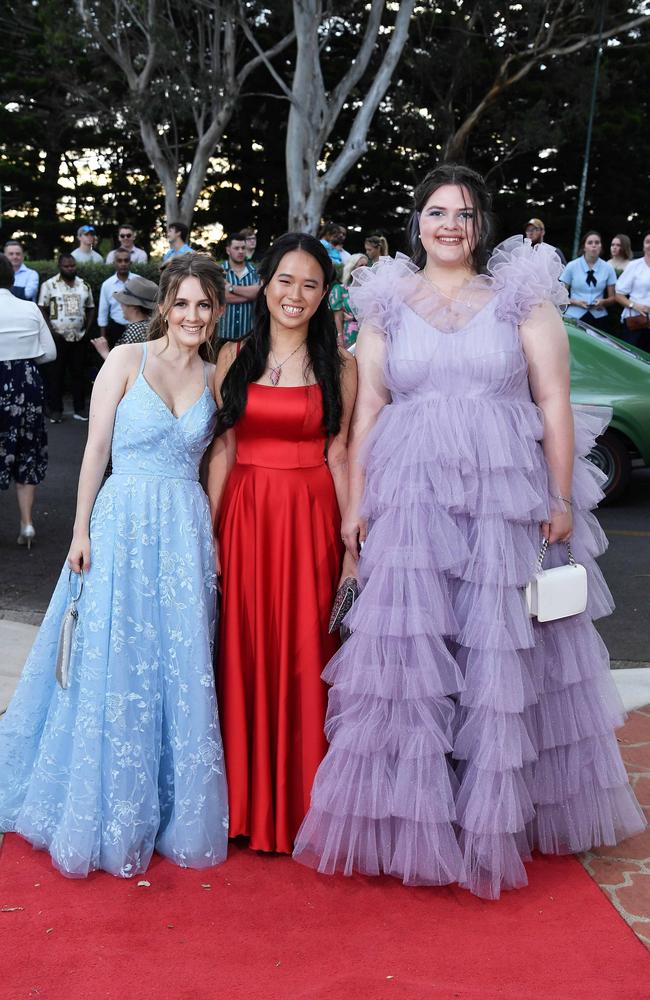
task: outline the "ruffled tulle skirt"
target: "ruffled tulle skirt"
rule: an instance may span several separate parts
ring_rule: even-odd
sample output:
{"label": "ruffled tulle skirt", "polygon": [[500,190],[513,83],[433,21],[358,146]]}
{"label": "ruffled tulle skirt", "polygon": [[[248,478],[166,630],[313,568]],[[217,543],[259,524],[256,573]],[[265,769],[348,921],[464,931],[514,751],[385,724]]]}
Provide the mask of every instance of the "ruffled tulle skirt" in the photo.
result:
{"label": "ruffled tulle skirt", "polygon": [[[541,625],[528,618],[523,591],[532,574],[540,543],[540,523],[549,516],[549,483],[540,443],[543,426],[534,404],[458,397],[387,406],[380,417],[367,453],[365,512],[371,525],[359,568],[363,590],[346,622],[353,634],[329,663],[323,676],[331,686],[326,727],[330,747],[314,782],[311,807],[298,834],[293,857],[324,872],[391,873],[409,884],[459,883],[481,896],[497,899],[502,889],[523,886],[530,852],[578,852],[599,844],[612,844],[641,830],[646,822],[628,784],[613,732],[625,715],[610,675],[608,654],[591,621],[612,611],[611,597],[594,560],[607,541],[590,510],[600,500],[599,473],[584,457],[603,426],[594,418],[577,413],[573,553],[589,572],[589,604],[585,614]],[[564,546],[554,545],[547,566],[567,561]]]}

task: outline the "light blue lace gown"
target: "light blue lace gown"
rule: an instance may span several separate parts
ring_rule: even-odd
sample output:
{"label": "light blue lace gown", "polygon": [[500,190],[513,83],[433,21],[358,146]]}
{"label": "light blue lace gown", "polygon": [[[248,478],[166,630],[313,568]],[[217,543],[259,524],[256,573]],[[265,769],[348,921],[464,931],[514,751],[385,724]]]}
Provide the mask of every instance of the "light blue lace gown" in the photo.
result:
{"label": "light blue lace gown", "polygon": [[214,688],[212,647],[216,613],[216,583],[212,528],[206,496],[198,481],[199,462],[214,432],[217,410],[207,384],[201,397],[177,419],[145,380],[146,344],[138,377],[117,408],[112,447],[113,472],[98,494],[91,518],[91,565],[79,605],[69,687],[64,691],[55,682],[55,661],[61,620],[68,602],[68,569],[64,568],[13,699],[0,724],[0,830],[17,832],[37,847],[49,850],[56,867],[66,875],[80,877],[98,867],[125,878],[145,871],[154,849],[179,865],[200,868],[216,865],[226,857],[228,820],[222,746]]}

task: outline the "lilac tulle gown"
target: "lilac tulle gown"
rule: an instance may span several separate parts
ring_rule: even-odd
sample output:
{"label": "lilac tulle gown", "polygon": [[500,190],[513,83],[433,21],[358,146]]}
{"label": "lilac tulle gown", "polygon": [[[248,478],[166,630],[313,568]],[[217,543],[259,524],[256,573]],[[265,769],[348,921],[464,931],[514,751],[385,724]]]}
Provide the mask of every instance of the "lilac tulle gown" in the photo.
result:
{"label": "lilac tulle gown", "polygon": [[[541,625],[527,616],[523,589],[533,573],[541,539],[540,523],[549,517],[552,502],[542,446],[542,415],[531,398],[518,328],[538,302],[565,300],[555,251],[514,238],[501,245],[491,258],[488,274],[474,277],[464,291],[464,304],[440,296],[404,255],[361,271],[351,296],[355,313],[385,335],[385,380],[393,399],[382,411],[365,449],[366,484],[363,507],[370,528],[359,566],[362,593],[345,622],[354,631],[322,674],[331,686],[326,727],[330,747],[314,782],[311,806],[296,839],[294,857],[325,872],[389,873],[409,884],[459,884],[490,899],[527,882],[524,864],[534,848],[546,853],[578,852],[599,844],[612,844],[643,829],[646,822],[629,786],[614,734],[625,715],[610,675],[607,651],[591,620],[612,612],[611,598],[594,558],[607,546],[604,534],[590,511],[601,497],[601,474],[584,458],[603,425],[591,416],[576,413],[573,553],[589,572],[589,604],[585,614]],[[554,545],[546,566],[566,562],[565,546]]]}

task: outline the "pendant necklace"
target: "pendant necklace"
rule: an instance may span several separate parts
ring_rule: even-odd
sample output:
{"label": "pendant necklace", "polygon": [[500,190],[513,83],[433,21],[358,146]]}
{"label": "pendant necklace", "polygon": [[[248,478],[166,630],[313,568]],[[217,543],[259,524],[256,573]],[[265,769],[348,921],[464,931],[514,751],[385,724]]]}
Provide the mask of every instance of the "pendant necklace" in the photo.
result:
{"label": "pendant necklace", "polygon": [[269,380],[273,386],[277,386],[281,377],[283,365],[299,350],[304,346],[305,341],[302,341],[282,362],[278,363],[277,359],[271,347],[270,351],[271,357],[275,364],[274,367],[269,368]]}

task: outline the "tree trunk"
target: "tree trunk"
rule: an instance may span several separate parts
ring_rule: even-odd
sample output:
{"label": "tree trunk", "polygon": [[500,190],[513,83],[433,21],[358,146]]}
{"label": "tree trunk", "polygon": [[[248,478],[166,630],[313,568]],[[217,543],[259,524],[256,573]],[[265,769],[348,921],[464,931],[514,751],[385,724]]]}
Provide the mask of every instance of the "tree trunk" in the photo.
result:
{"label": "tree trunk", "polygon": [[343,107],[349,96],[358,86],[362,76],[367,71],[381,25],[385,4],[379,0],[370,0],[364,35],[348,71],[330,92],[326,92],[320,63],[319,34],[323,6],[320,0],[293,0],[297,47],[286,141],[286,166],[289,201],[289,228],[315,233],[319,227],[328,198],[367,150],[366,137],[373,117],[387,89],[407,38],[410,19],[416,0],[402,0],[398,8],[389,44],[374,76],[360,96],[361,102],[345,140],[344,147],[323,172],[318,173],[318,163],[324,158],[325,150]]}

